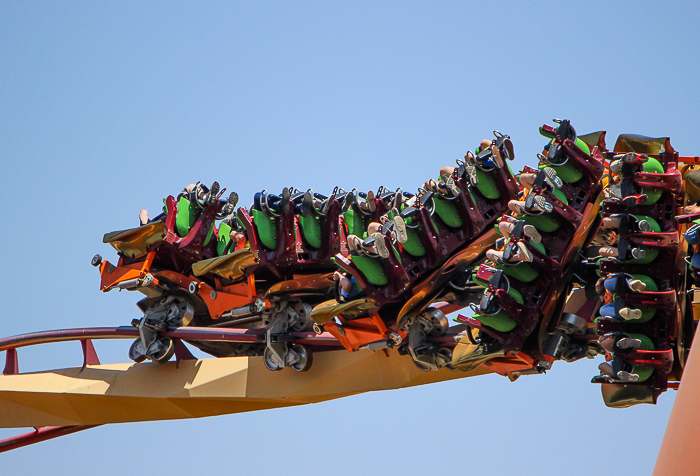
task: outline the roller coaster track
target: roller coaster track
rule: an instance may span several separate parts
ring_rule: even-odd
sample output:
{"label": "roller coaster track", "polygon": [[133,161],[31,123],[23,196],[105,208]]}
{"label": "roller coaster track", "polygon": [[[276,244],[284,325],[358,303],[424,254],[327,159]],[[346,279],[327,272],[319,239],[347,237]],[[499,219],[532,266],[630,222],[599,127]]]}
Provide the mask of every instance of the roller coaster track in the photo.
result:
{"label": "roller coaster track", "polygon": [[[80,368],[70,369],[74,378],[88,378],[86,370],[100,369],[101,365],[92,341],[108,339],[132,339],[139,336],[138,330],[130,326],[64,329],[31,333],[0,339],[0,351],[6,351],[5,367],[0,382],[0,400],[6,400],[7,389],[17,390],[16,385],[2,385],[9,379],[14,378],[21,382],[24,375],[19,373],[17,348],[60,342],[81,341],[84,362]],[[186,361],[195,362],[199,365],[215,361],[224,361],[228,359],[216,359],[196,360],[184,344],[182,340],[216,342],[245,343],[265,341],[265,330],[186,327],[168,330],[162,334],[176,341],[176,361],[165,365],[153,364],[146,372],[157,373],[160,369],[168,366],[179,367]],[[34,431],[14,436],[0,441],[0,453],[98,426],[106,422],[91,424],[46,426],[35,426]],[[363,358],[376,353],[360,352],[348,354],[339,342],[327,332],[319,335],[312,332],[291,332],[288,338],[290,342],[312,346],[317,354],[317,359],[323,360],[325,355],[332,356],[337,362],[338,353],[342,357],[363,354]],[[392,365],[409,363],[406,369],[422,380],[429,377],[425,383],[469,376],[460,372],[421,372],[410,365],[410,360],[393,357]],[[405,381],[396,385],[380,383],[373,386],[370,390],[408,386],[425,382],[420,381],[416,383]],[[345,389],[340,396],[367,391],[365,381],[353,388]],[[455,341],[455,333],[451,333],[431,339],[444,345]],[[305,403],[333,398],[338,396],[310,395]],[[0,420],[7,422],[7,413],[12,413],[11,409],[0,412]],[[268,371],[261,365],[256,365],[260,372],[269,375],[278,375]],[[196,370],[190,370],[180,369],[187,375],[197,375]],[[328,372],[319,372],[310,380],[315,381],[319,375],[328,377]],[[265,407],[283,406],[291,403],[278,404],[268,402]],[[3,426],[33,426],[29,424],[6,424]],[[32,379],[42,373],[32,373],[25,376]],[[128,365],[134,368],[143,368],[149,365]],[[361,364],[367,371],[373,365]],[[233,411],[251,411],[256,407]],[[486,373],[483,369],[473,375]],[[236,357],[237,362],[246,358]],[[238,393],[233,389],[231,395]],[[227,371],[220,371],[223,376]],[[125,369],[127,375],[130,369]]]}

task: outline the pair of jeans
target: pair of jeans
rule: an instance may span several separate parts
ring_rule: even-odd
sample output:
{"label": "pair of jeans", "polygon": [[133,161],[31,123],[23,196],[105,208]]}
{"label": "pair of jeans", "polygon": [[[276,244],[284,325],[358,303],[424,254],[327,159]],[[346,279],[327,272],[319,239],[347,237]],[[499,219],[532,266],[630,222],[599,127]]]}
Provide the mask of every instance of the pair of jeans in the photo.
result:
{"label": "pair of jeans", "polygon": [[599,311],[601,316],[608,317],[614,317],[615,315],[615,304],[616,303],[612,302],[601,307]]}

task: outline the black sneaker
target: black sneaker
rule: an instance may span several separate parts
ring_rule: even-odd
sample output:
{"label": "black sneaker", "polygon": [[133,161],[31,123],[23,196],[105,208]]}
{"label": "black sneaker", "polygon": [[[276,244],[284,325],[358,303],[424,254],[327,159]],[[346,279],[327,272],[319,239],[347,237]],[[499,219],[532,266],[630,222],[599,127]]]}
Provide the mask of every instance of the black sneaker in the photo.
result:
{"label": "black sneaker", "polygon": [[563,187],[563,182],[558,176],[554,168],[550,167],[546,167],[543,169],[546,176],[546,180],[553,188],[560,189]]}
{"label": "black sneaker", "polygon": [[280,210],[283,214],[287,214],[290,210],[290,206],[291,192],[289,188],[285,187],[284,186],[282,193],[280,205]]}
{"label": "black sneaker", "polygon": [[458,197],[461,192],[459,188],[456,184],[452,175],[448,175],[445,179],[445,186],[450,192],[454,197]]}
{"label": "black sneaker", "polygon": [[238,202],[239,198],[238,194],[234,190],[229,196],[227,202],[223,207],[222,212],[223,215],[229,215],[233,213]]}
{"label": "black sneaker", "polygon": [[218,195],[220,191],[220,186],[218,182],[214,181],[210,189],[208,194],[205,199],[206,204],[211,204],[215,202],[218,198]]}
{"label": "black sneaker", "polygon": [[467,165],[465,169],[466,174],[471,184],[474,186],[478,185],[478,177],[476,171],[476,167],[472,165]]}
{"label": "black sneaker", "polygon": [[308,217],[312,210],[314,206],[313,192],[310,188],[304,195],[300,209],[300,215],[303,217]]}

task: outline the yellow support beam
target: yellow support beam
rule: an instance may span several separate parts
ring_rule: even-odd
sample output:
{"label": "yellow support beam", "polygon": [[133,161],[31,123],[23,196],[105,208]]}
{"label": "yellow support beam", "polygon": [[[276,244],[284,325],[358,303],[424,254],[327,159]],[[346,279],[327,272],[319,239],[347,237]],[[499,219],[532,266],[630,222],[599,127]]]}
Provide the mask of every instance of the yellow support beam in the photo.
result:
{"label": "yellow support beam", "polygon": [[315,353],[313,367],[307,372],[301,373],[288,368],[273,373],[265,368],[261,357],[238,357],[170,362],[162,365],[153,363],[100,365],[25,374],[0,376],[0,427],[10,428],[46,426],[89,425],[112,423],[194,418],[314,403],[366,392],[402,388],[489,373],[483,367],[468,373],[446,370],[423,372],[416,368],[408,356],[399,356],[396,351],[390,351],[388,356],[382,351],[363,350],[353,353],[339,350]]}

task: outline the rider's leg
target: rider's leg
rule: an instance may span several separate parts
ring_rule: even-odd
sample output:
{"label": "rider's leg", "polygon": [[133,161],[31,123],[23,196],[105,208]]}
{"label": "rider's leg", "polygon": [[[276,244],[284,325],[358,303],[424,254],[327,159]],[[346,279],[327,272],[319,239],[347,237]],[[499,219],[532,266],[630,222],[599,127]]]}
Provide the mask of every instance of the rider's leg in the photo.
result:
{"label": "rider's leg", "polygon": [[[641,280],[626,276],[624,278],[629,289],[636,292],[643,292],[646,288],[646,284]],[[615,294],[616,290],[617,280],[619,279],[618,275],[613,277],[609,278],[604,281],[604,288],[611,292]]]}
{"label": "rider's leg", "polygon": [[147,210],[146,209],[142,209],[139,213],[139,219],[140,223],[142,226],[147,224],[149,219],[149,215]]}

